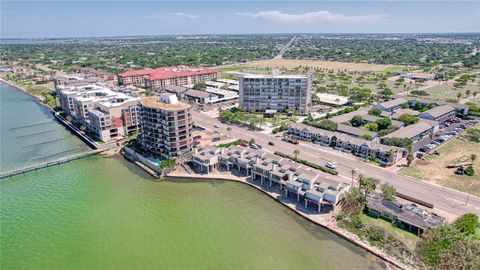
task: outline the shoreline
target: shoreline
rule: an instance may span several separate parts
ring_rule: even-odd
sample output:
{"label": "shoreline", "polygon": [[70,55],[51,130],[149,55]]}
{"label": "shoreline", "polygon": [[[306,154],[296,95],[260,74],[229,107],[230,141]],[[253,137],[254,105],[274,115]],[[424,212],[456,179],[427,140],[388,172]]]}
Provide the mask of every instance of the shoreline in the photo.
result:
{"label": "shoreline", "polygon": [[318,220],[306,213],[301,212],[295,208],[295,204],[288,204],[276,197],[274,193],[263,189],[247,180],[243,180],[234,176],[228,177],[230,175],[211,175],[207,176],[201,175],[193,175],[186,173],[179,173],[173,172],[164,177],[171,179],[182,179],[192,181],[196,180],[205,181],[218,180],[236,182],[249,186],[261,192],[281,205],[289,209],[299,216],[310,222],[323,228],[362,249],[384,262],[389,266],[393,266],[399,269],[405,270],[411,268],[389,255],[384,251],[376,247],[361,239],[356,235],[345,230],[326,220]]}
{"label": "shoreline", "polygon": [[[400,269],[410,269],[405,265],[381,250],[373,246],[362,240],[357,236],[349,232],[338,227],[334,224],[325,220],[324,221],[315,219],[308,214],[299,211],[293,206],[276,198],[274,194],[267,191],[245,180],[240,179],[233,176],[229,178],[225,175],[218,175],[216,176],[212,175],[206,176],[200,175],[180,174],[173,172],[166,176],[167,178],[176,179],[198,180],[207,181],[214,180],[231,181],[247,185],[260,191],[278,203],[291,210],[296,214],[306,220],[324,228],[347,241],[361,248],[367,252],[373,255],[377,258],[387,263],[387,265],[392,265]],[[0,83],[4,83],[9,86],[30,96],[38,103],[42,105],[49,110],[53,112],[53,108],[42,102],[43,97],[35,95],[23,88],[10,81],[0,78]],[[112,156],[116,156],[114,153]]]}
{"label": "shoreline", "polygon": [[53,110],[53,108],[44,103],[43,102],[43,98],[42,96],[34,95],[24,88],[18,85],[13,82],[0,78],[0,83],[4,83],[11,87],[23,92],[41,103],[43,105],[51,110]]}

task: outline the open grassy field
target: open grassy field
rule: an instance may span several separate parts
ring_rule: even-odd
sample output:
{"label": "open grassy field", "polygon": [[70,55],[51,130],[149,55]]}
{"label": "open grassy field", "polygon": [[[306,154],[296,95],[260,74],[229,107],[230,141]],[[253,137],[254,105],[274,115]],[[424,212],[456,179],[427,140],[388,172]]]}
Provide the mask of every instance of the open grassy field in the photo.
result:
{"label": "open grassy field", "polygon": [[292,69],[296,68],[300,66],[307,66],[313,68],[323,68],[336,70],[359,71],[380,71],[396,69],[396,67],[392,65],[369,64],[365,63],[358,63],[340,62],[330,61],[308,60],[277,59],[271,59],[267,60],[262,60],[250,62],[246,65],[251,66],[265,68],[279,68]]}
{"label": "open grassy field", "polygon": [[[479,155],[480,144],[474,142],[456,138],[438,148],[440,155],[428,155],[426,161],[418,162],[414,162],[410,167],[402,168],[401,173],[426,181],[434,183],[466,192],[468,190],[473,194],[480,196],[480,162],[477,160],[474,164],[475,176],[457,175],[454,173],[455,169],[450,168],[446,168],[447,164],[468,163],[470,155],[473,154]],[[467,160],[464,162],[460,162],[460,160]]]}
{"label": "open grassy field", "polygon": [[461,92],[462,96],[460,99],[466,98],[466,91],[470,89],[470,97],[476,91],[480,93],[480,85],[475,85],[469,84],[463,87],[455,88],[453,83],[445,83],[429,88],[425,90],[430,95],[426,98],[437,100],[441,100],[444,101],[448,99],[458,99],[457,95]]}

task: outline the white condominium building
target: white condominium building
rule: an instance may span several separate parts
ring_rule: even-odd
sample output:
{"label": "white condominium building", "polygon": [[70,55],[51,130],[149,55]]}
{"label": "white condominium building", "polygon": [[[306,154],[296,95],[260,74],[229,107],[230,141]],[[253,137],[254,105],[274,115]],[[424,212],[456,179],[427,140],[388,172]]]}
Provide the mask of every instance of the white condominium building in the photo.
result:
{"label": "white condominium building", "polygon": [[106,142],[123,138],[137,131],[140,122],[138,114],[139,98],[119,92],[99,82],[95,83],[89,83],[58,85],[56,89],[62,110],[73,117],[77,121],[86,126],[99,139]]}
{"label": "white condominium building", "polygon": [[240,77],[240,104],[246,111],[253,112],[264,112],[267,110],[275,110],[281,112],[290,109],[294,110],[298,113],[304,115],[308,114],[311,103],[311,94],[312,78],[310,74],[307,75],[245,75]]}

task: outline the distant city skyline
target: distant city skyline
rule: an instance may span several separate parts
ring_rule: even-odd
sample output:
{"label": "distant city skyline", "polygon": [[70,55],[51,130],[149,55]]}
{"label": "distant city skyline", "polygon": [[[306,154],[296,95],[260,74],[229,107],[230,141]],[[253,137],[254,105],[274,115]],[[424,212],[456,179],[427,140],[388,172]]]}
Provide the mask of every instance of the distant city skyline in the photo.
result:
{"label": "distant city skyline", "polygon": [[428,1],[422,2],[400,1],[353,1],[349,2],[341,1],[291,2],[259,1],[245,2],[234,1],[152,2],[117,2],[113,1],[93,2],[69,2],[65,1],[47,2],[2,1],[0,38],[42,38],[120,36],[165,35],[211,34],[297,33],[433,33],[480,32],[480,2],[475,1],[455,2]]}

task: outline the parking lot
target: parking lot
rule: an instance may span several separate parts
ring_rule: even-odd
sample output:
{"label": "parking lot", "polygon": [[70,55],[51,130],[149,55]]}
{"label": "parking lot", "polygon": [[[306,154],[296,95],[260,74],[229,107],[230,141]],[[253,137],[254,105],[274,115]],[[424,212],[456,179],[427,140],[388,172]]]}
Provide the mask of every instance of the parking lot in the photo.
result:
{"label": "parking lot", "polygon": [[436,150],[435,148],[461,133],[467,128],[474,126],[478,123],[476,120],[463,120],[455,117],[446,121],[440,125],[440,133],[432,138],[431,140],[429,136],[426,136],[415,143],[414,148],[415,153],[417,150],[420,154],[417,153],[417,156],[421,156],[422,154],[431,152]]}

